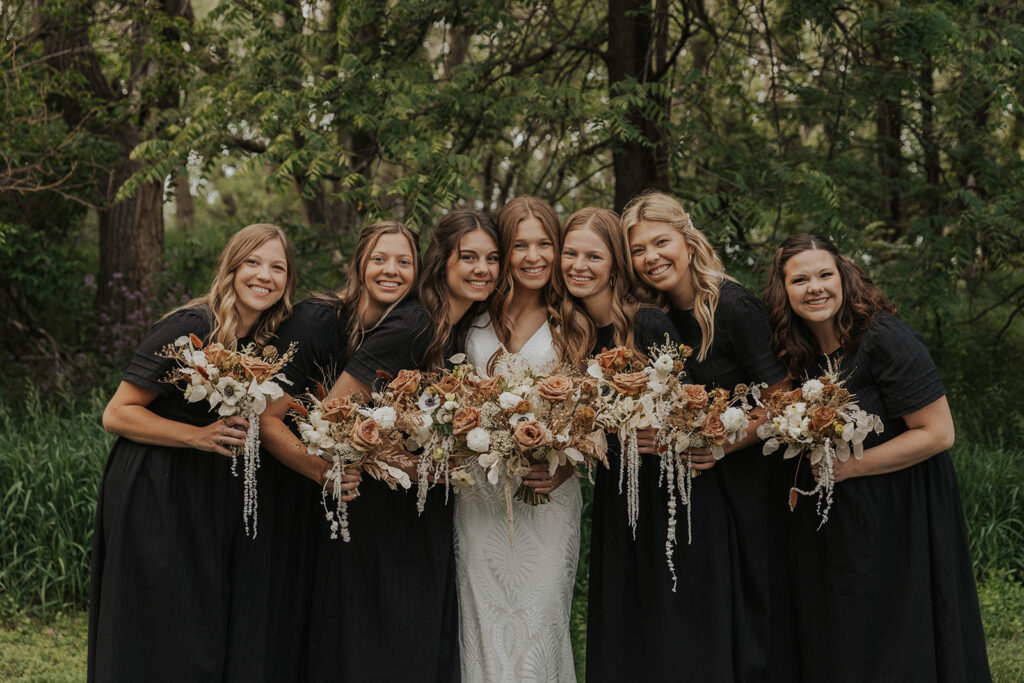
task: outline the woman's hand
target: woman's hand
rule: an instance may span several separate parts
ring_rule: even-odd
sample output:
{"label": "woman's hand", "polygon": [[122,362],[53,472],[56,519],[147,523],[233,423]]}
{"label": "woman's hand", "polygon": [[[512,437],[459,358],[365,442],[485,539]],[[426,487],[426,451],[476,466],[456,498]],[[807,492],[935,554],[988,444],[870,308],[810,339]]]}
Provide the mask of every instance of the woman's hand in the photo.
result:
{"label": "woman's hand", "polygon": [[654,454],[658,453],[656,441],[658,430],[652,427],[648,427],[637,431],[637,441],[638,451],[641,453]]}
{"label": "woman's hand", "polygon": [[710,448],[689,448],[682,454],[689,458],[691,469],[698,471],[702,471],[710,469],[715,465],[717,461],[711,453]]}
{"label": "woman's hand", "polygon": [[236,454],[234,448],[241,448],[245,443],[249,422],[240,416],[230,416],[216,421],[198,430],[192,440],[191,447],[197,450],[216,453],[230,458]]}
{"label": "woman's hand", "polygon": [[523,477],[523,484],[532,488],[537,494],[544,495],[550,494],[575,473],[575,466],[570,464],[560,465],[553,474],[549,475],[549,466],[545,463],[536,463],[531,466],[530,471]]}
{"label": "woman's hand", "polygon": [[[344,502],[349,502],[357,498],[359,494],[358,487],[362,480],[361,472],[351,467],[345,467],[342,472],[340,486],[341,494],[338,499]],[[334,479],[329,477],[330,467],[324,460],[326,466],[321,483],[333,496],[335,490],[334,483]]]}

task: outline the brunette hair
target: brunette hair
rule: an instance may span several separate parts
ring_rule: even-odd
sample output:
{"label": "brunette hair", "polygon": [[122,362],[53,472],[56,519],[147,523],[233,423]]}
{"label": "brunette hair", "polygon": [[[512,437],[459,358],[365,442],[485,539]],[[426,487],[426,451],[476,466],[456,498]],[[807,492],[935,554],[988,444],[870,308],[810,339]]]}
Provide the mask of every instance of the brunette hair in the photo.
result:
{"label": "brunette hair", "polygon": [[168,313],[164,317],[183,309],[207,308],[212,315],[212,329],[208,339],[234,350],[238,341],[235,331],[240,321],[235,305],[234,275],[237,270],[254,251],[272,240],[280,240],[285,252],[287,275],[283,296],[274,305],[261,313],[249,333],[256,345],[263,346],[269,343],[280,324],[292,314],[292,300],[296,284],[295,259],[291,244],[283,230],[276,225],[260,223],[246,226],[232,235],[221,252],[209,292]]}
{"label": "brunette hair", "polygon": [[[599,236],[610,251],[612,268],[609,285],[612,290],[611,316],[614,333],[613,338],[616,346],[625,346],[645,357],[643,351],[635,347],[636,315],[642,304],[634,292],[633,269],[625,234],[620,228],[618,215],[611,210],[589,207],[578,210],[569,217],[562,229],[561,238],[563,245],[568,234],[575,230],[590,228]],[[562,335],[566,349],[566,358],[573,366],[582,367],[586,358],[590,355],[596,343],[596,328],[581,302],[567,293],[561,302],[560,313],[563,328]],[[559,278],[564,278],[561,268],[558,268]]]}
{"label": "brunette hair", "polygon": [[476,230],[482,230],[492,238],[496,246],[500,244],[499,236],[490,217],[484,212],[458,208],[447,213],[433,230],[431,241],[423,257],[423,276],[420,280],[417,291],[419,302],[430,317],[434,332],[433,338],[427,349],[423,361],[423,368],[431,371],[444,365],[444,354],[453,335],[461,344],[470,323],[486,306],[486,302],[476,302],[459,321],[453,324],[449,319],[451,308],[447,278],[447,262],[451,255],[459,250],[462,238],[467,234]]}
{"label": "brunette hair", "polygon": [[[345,288],[339,293],[312,293],[312,297],[338,306],[340,315],[344,311],[350,321],[347,339],[347,351],[350,355],[359,347],[367,334],[383,321],[390,312],[415,289],[421,270],[421,262],[416,234],[403,223],[395,221],[380,221],[363,227],[347,270]],[[409,245],[414,261],[414,273],[412,285],[403,297],[389,306],[375,323],[368,328],[364,328],[361,320],[368,303],[364,278],[368,260],[382,235],[397,234],[405,238]]]}
{"label": "brunette hair", "polygon": [[568,351],[562,333],[561,316],[559,305],[566,295],[563,281],[558,275],[561,246],[559,221],[553,208],[545,200],[534,197],[518,197],[507,202],[497,217],[497,231],[500,239],[499,244],[504,253],[499,280],[489,305],[490,319],[501,345],[506,345],[512,334],[512,323],[507,312],[514,296],[515,284],[510,265],[518,227],[523,221],[532,218],[536,219],[552,242],[555,258],[551,266],[551,274],[548,284],[543,291],[543,300],[545,304],[554,342],[559,358],[567,358]]}
{"label": "brunette hair", "polygon": [[[706,236],[693,226],[689,215],[677,199],[663,192],[649,191],[636,197],[628,203],[623,212],[621,226],[628,242],[629,230],[642,221],[662,222],[679,232],[692,251],[689,267],[689,274],[694,292],[694,304],[693,313],[702,333],[701,345],[697,355],[698,360],[704,360],[714,340],[714,320],[720,296],[720,285],[723,280],[733,280],[725,272],[722,262]],[[667,303],[664,293],[651,291],[649,287],[644,287],[661,304]]]}
{"label": "brunette hair", "polygon": [[807,250],[823,250],[833,257],[841,284],[843,301],[834,319],[835,330],[844,355],[852,354],[859,345],[861,337],[878,313],[895,313],[895,308],[888,298],[855,263],[841,254],[833,243],[826,238],[806,233],[789,236],[780,244],[773,257],[764,296],[772,331],[774,348],[780,361],[793,377],[800,377],[814,366],[814,359],[822,354],[815,337],[789,304],[785,278],[785,265],[794,256]]}

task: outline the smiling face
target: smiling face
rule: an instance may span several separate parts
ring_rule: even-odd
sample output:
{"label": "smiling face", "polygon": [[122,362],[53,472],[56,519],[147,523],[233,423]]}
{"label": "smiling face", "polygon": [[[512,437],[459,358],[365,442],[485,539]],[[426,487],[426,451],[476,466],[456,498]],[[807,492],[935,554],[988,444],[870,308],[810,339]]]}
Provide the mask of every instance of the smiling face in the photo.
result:
{"label": "smiling face", "polygon": [[262,312],[270,308],[280,300],[284,293],[288,277],[286,253],[281,241],[277,239],[271,239],[258,247],[248,255],[234,273],[232,284],[236,298],[235,307],[246,329],[252,326]]}
{"label": "smiling face", "polygon": [[520,222],[517,227],[509,262],[512,277],[516,286],[528,289],[539,289],[547,285],[550,280],[552,267],[555,260],[555,247],[554,242],[537,218],[530,216]]}
{"label": "smiling face", "polygon": [[692,286],[690,271],[690,264],[694,249],[688,245],[682,234],[667,223],[643,220],[632,227],[629,233],[629,246],[634,269],[642,281],[651,288],[666,294],[672,299],[685,299]]}
{"label": "smiling face", "polygon": [[569,231],[565,236],[561,256],[561,267],[568,292],[583,301],[592,317],[596,307],[597,300],[611,297],[610,281],[613,267],[613,260],[611,251],[599,234],[589,227],[583,227]]}
{"label": "smiling face", "polygon": [[802,318],[815,335],[821,338],[822,333],[834,334],[834,319],[843,304],[842,282],[833,256],[822,249],[809,249],[796,254],[785,263],[784,270],[785,286],[789,304],[796,315]]}
{"label": "smiling face", "polygon": [[367,256],[362,276],[364,287],[364,296],[368,312],[378,319],[388,307],[404,298],[416,281],[415,255],[409,242],[404,235],[398,233],[382,234]]}
{"label": "smiling face", "polygon": [[486,300],[494,290],[499,271],[499,256],[498,247],[492,236],[480,228],[464,234],[455,250],[449,255],[446,265],[446,281],[452,308],[457,320],[474,302]]}

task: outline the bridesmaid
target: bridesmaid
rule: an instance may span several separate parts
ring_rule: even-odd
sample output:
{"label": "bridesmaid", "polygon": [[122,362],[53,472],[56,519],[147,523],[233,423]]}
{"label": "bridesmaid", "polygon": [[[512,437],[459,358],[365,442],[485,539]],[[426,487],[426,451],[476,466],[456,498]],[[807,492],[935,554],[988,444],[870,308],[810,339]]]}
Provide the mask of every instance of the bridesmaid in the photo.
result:
{"label": "bridesmaid", "polygon": [[[521,681],[543,672],[543,677],[560,681],[575,681],[570,634],[570,617],[578,554],[582,502],[579,482],[570,463],[549,476],[547,464],[537,464],[523,481],[541,493],[557,492],[546,505],[528,505],[515,501],[515,546],[509,544],[503,481],[496,486],[482,481],[456,497],[455,509],[455,552],[460,618],[462,681]],[[564,350],[556,305],[564,296],[560,278],[555,277],[559,251],[559,222],[550,204],[533,196],[510,199],[497,218],[498,230],[504,253],[501,275],[488,312],[476,319],[469,333],[466,348],[468,360],[487,375],[501,369],[494,356],[502,347],[516,358],[513,367],[549,374],[559,366]]]}
{"label": "bridesmaid", "polygon": [[[686,367],[693,381],[709,389],[719,387],[731,390],[738,384],[768,383],[767,394],[786,385],[786,372],[774,357],[765,308],[754,294],[726,275],[722,264],[707,238],[693,226],[678,200],[661,192],[650,192],[633,199],[623,212],[622,225],[628,240],[633,266],[640,280],[669,305],[669,315],[685,343],[695,350]],[[789,575],[784,549],[787,497],[777,494],[787,476],[787,463],[762,457],[754,420],[748,430],[748,438],[726,447],[727,456],[717,464],[733,523],[732,536],[736,558],[730,579],[733,592],[733,662],[735,679],[747,681],[792,681],[795,655],[792,651]],[[697,470],[716,465],[706,449],[694,449],[691,460]]]}
{"label": "bridesmaid", "polygon": [[210,292],[160,319],[137,350],[103,416],[104,429],[120,436],[112,448],[99,489],[92,556],[88,677],[90,681],[159,680],[217,681],[250,678],[260,673],[254,658],[268,646],[258,626],[267,619],[268,606],[258,599],[268,578],[264,567],[249,564],[252,539],[246,539],[241,522],[242,482],[231,475],[230,447],[244,445],[248,423],[238,415],[219,420],[204,402],[188,403],[179,389],[161,381],[177,362],[154,355],[166,345],[189,333],[232,349],[249,342],[266,345],[281,322],[289,315],[295,283],[294,261],[290,244],[280,227],[257,223],[235,233],[222,250]]}
{"label": "bridesmaid", "polygon": [[[617,437],[609,435],[609,469],[598,469],[593,497],[587,628],[587,677],[588,681],[659,680],[731,681],[731,598],[728,585],[721,577],[730,575],[730,557],[724,520],[728,517],[717,473],[701,478],[694,484],[693,545],[678,544],[672,557],[679,580],[675,593],[665,551],[668,522],[666,490],[659,485],[660,469],[656,458],[644,455],[639,474],[639,505],[635,539],[628,522],[625,496],[619,492],[620,451]],[[632,269],[624,233],[614,212],[587,207],[571,215],[562,230],[561,273],[570,296],[562,300],[561,313],[571,361],[581,367],[586,358],[606,348],[625,345],[646,356],[650,346],[681,341],[669,318],[656,308],[642,304],[633,294]],[[685,513],[677,516],[676,538],[687,539]],[[647,440],[640,451],[652,454],[654,444]]]}
{"label": "bridesmaid", "polygon": [[[797,584],[796,611],[800,629],[798,641],[803,678],[809,681],[991,681],[956,475],[948,451],[954,440],[954,428],[942,381],[919,334],[893,314],[894,308],[868,276],[824,238],[802,233],[786,239],[775,253],[765,294],[778,356],[795,379],[822,374],[828,360],[839,369],[862,409],[882,417],[884,433],[867,437],[863,458],[835,463],[836,489],[829,520],[819,531],[814,502],[799,504],[795,510],[790,549]],[[803,489],[813,485],[809,471],[803,470]]]}
{"label": "bridesmaid", "polygon": [[[282,353],[292,341],[297,343],[297,353],[283,371],[291,383],[283,397],[269,406],[260,422],[263,446],[276,457],[263,460],[267,471],[261,479],[269,491],[261,494],[262,507],[260,540],[272,555],[271,593],[267,597],[273,611],[266,624],[274,650],[266,654],[266,681],[300,680],[305,669],[307,632],[315,584],[313,580],[315,537],[329,535],[320,495],[329,465],[323,459],[308,454],[305,446],[284,420],[291,398],[315,392],[318,383],[329,388],[365,337],[414,288],[419,270],[418,238],[402,223],[388,221],[370,224],[363,229],[350,263],[344,290],[338,293],[316,294],[296,305],[292,317],[280,327],[275,344]],[[352,491],[361,480],[357,473],[349,471],[343,479],[342,490]],[[346,500],[354,499],[354,492],[343,495]]]}
{"label": "bridesmaid", "polygon": [[[395,493],[379,482],[367,479],[359,487],[359,497],[349,506],[350,544],[319,538],[315,575],[321,587],[313,604],[310,634],[310,679],[319,680],[453,681],[459,679],[458,620],[452,542],[452,509],[440,494],[429,496],[422,516],[417,513],[415,490]],[[379,379],[378,370],[396,377],[400,369],[430,370],[442,367],[455,348],[463,346],[468,323],[478,315],[495,286],[499,268],[498,236],[489,217],[481,212],[454,209],[439,221],[423,260],[423,275],[418,286],[418,301],[402,302],[372,331],[348,361],[330,396],[367,395]]]}

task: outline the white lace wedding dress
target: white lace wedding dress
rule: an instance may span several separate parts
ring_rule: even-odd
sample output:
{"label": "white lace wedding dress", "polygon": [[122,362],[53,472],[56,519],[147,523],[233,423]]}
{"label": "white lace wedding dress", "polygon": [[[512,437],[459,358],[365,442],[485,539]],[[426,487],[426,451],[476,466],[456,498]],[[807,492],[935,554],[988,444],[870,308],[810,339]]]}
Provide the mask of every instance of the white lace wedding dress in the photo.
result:
{"label": "white lace wedding dress", "polygon": [[[579,550],[581,496],[578,478],[571,477],[553,492],[549,503],[533,507],[514,500],[514,545],[510,547],[503,482],[491,486],[482,470],[476,473],[476,485],[457,496],[455,511],[455,551],[460,623],[461,666],[463,683],[484,681],[488,683],[534,681],[576,681],[569,633],[570,611]],[[534,372],[548,372],[558,365],[549,326],[544,324],[524,345],[510,364],[519,367],[524,360]],[[467,339],[467,358],[484,374],[489,360],[500,344],[485,314],[472,328]]]}

